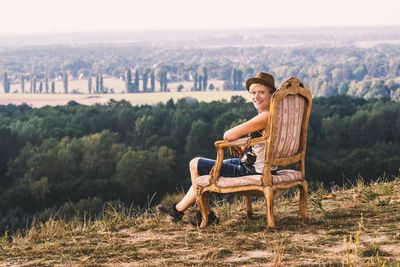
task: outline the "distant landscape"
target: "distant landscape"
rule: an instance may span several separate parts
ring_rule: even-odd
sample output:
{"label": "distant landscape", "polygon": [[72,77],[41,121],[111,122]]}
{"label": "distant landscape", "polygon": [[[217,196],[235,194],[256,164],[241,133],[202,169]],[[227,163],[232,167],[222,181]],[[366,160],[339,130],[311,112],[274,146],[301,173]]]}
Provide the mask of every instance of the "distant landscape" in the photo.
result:
{"label": "distant landscape", "polygon": [[[44,95],[52,95],[56,94],[73,95],[60,102],[60,96],[43,98],[49,103],[66,103],[70,100],[83,98],[77,94],[102,95],[108,94],[106,98],[121,99],[120,93],[166,92],[231,91],[243,93],[245,80],[261,70],[273,73],[278,85],[291,76],[297,76],[309,86],[314,96],[324,96],[347,95],[364,98],[386,98],[396,101],[400,101],[400,27],[362,27],[356,28],[273,29],[265,30],[260,29],[228,31],[106,33],[69,34],[9,37],[0,37],[0,78],[2,82],[0,86],[2,104],[13,103],[18,105],[14,95],[23,93],[27,103]],[[211,94],[209,100],[222,99],[218,94]],[[101,97],[92,98],[92,102],[102,102]],[[155,102],[153,97],[149,97],[148,105]],[[123,97],[130,101],[136,98],[132,96]]]}

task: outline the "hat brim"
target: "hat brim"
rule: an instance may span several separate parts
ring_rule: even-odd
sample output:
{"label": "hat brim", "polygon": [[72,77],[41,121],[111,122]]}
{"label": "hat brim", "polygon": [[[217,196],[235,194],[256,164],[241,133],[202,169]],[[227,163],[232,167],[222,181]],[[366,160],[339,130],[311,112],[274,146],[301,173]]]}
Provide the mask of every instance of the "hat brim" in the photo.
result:
{"label": "hat brim", "polygon": [[264,80],[257,78],[249,78],[246,82],[246,87],[249,92],[249,90],[250,86],[255,83],[257,83],[262,84],[266,86],[270,89],[272,90],[272,92],[276,91],[276,90],[275,86],[274,86],[268,82]]}

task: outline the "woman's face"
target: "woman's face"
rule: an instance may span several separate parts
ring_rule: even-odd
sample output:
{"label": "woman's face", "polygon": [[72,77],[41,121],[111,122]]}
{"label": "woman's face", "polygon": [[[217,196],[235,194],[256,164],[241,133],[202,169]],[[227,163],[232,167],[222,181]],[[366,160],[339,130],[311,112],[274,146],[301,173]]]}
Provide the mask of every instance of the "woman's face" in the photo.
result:
{"label": "woman's face", "polygon": [[249,91],[252,97],[252,101],[254,106],[258,111],[260,113],[269,110],[270,101],[272,96],[272,92],[265,85],[255,83],[257,84],[252,84],[249,89]]}

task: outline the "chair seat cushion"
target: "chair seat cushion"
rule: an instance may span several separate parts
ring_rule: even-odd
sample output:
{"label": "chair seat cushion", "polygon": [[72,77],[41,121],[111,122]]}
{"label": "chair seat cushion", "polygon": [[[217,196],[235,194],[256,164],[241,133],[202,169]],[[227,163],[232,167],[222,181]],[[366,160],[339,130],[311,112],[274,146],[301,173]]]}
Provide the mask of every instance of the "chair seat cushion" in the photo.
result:
{"label": "chair seat cushion", "polygon": [[[220,176],[217,182],[217,186],[222,188],[235,186],[256,185],[262,185],[261,179],[261,175],[248,175],[250,176],[232,177],[226,177]],[[277,175],[272,175],[273,183],[274,184],[288,183],[303,180],[301,172],[294,170],[287,169],[285,170],[281,170],[277,171]],[[197,185],[202,187],[210,185],[209,179],[211,175],[204,175],[198,177],[196,181]]]}

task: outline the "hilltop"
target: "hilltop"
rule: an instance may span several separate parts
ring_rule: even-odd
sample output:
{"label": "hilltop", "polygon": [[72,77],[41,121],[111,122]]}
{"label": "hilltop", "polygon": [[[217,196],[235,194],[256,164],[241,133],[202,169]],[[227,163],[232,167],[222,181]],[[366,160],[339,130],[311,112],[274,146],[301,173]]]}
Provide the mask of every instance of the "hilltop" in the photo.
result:
{"label": "hilltop", "polygon": [[0,240],[0,265],[68,265],[75,264],[84,265],[133,266],[186,265],[233,266],[237,265],[262,266],[400,266],[400,179],[396,178],[393,182],[379,182],[367,185],[361,180],[349,188],[333,188],[330,193],[321,186],[312,186],[308,204],[311,220],[303,222],[296,215],[298,192],[294,191],[294,199],[284,195],[276,199],[275,210],[278,228],[272,231],[265,228],[263,200],[254,200],[255,219],[251,220],[246,219],[245,205],[239,198],[231,204],[221,201],[214,201],[215,209],[221,219],[220,224],[206,229],[199,229],[188,224],[185,216],[182,223],[173,224],[149,209],[136,216],[130,216],[132,210],[114,208],[110,206],[105,207],[103,219],[94,220],[75,220],[68,222],[54,218],[42,223],[37,223],[22,233],[11,237],[4,235]]}

